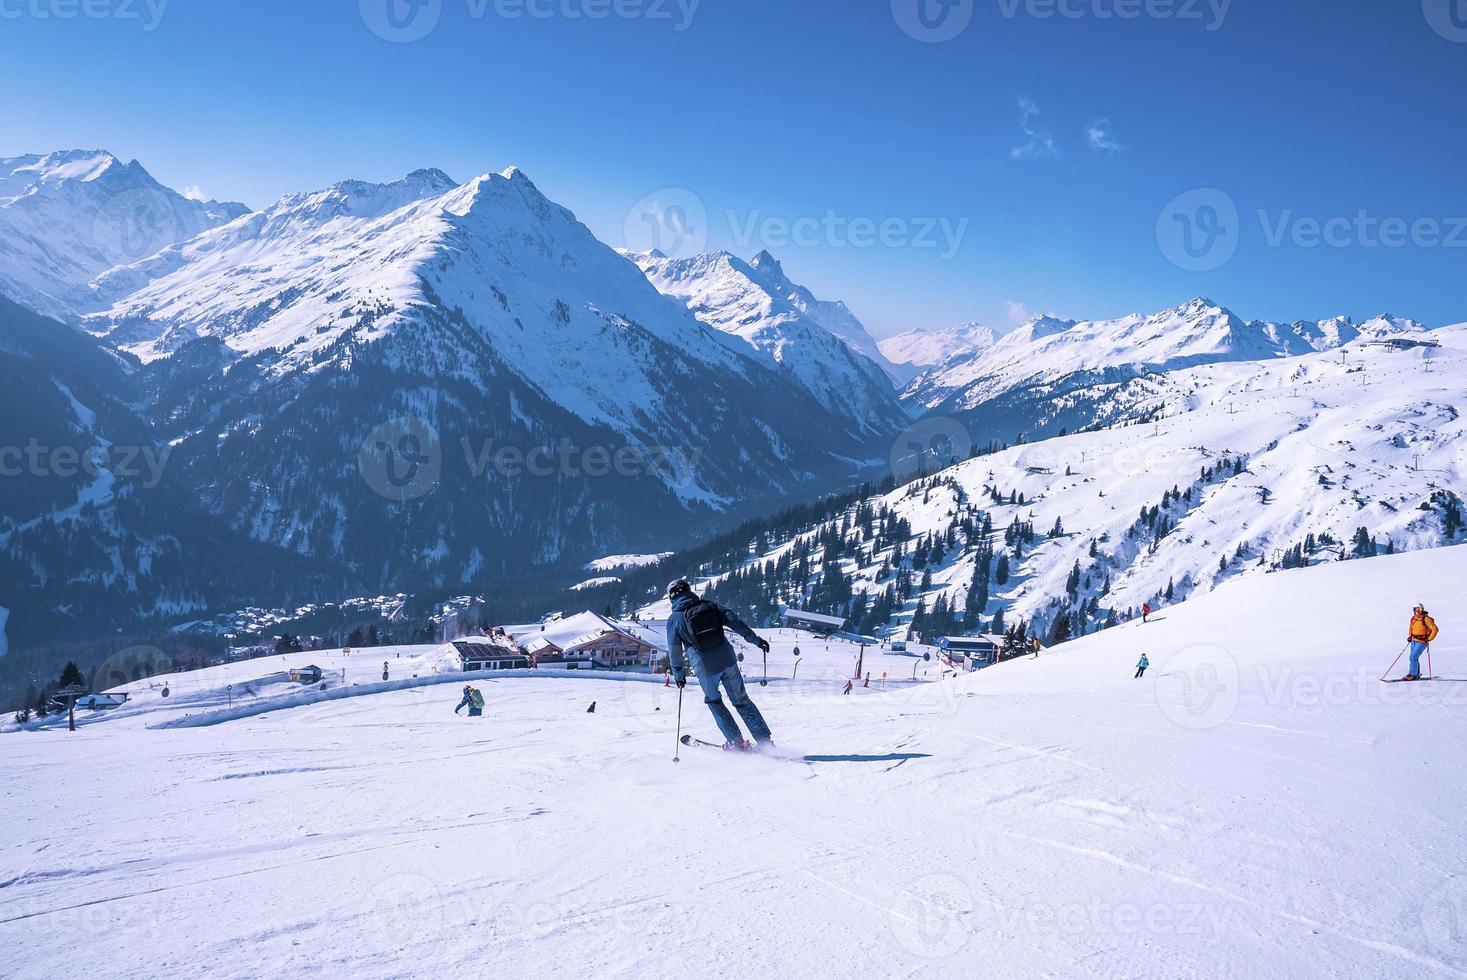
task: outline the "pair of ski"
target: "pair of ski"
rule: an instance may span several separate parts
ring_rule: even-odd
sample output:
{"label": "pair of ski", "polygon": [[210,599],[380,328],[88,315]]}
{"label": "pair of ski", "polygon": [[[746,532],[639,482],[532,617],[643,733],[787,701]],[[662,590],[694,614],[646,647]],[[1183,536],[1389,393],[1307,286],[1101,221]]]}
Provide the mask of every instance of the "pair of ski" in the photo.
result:
{"label": "pair of ski", "polygon": [[1440,679],[1436,677],[1421,677],[1410,679],[1402,677],[1401,678],[1382,679],[1384,683],[1392,683],[1415,682],[1432,681]]}
{"label": "pair of ski", "polygon": [[738,752],[726,749],[724,744],[707,741],[697,738],[689,734],[684,734],[680,739],[681,744],[685,746],[706,748],[735,755],[750,755],[790,762],[804,762],[801,758],[780,755],[773,752],[767,752],[756,748],[748,747]]}

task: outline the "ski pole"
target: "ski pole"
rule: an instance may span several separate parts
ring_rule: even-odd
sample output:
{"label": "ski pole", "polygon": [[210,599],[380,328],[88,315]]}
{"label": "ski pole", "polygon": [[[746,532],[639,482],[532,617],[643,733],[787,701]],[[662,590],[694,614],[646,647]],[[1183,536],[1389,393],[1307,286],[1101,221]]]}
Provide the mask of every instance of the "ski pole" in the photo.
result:
{"label": "ski pole", "polygon": [[1390,666],[1380,679],[1382,681],[1386,680],[1386,679],[1409,647],[1410,643],[1409,639],[1407,643],[1402,649]]}
{"label": "ski pole", "polygon": [[763,677],[761,680],[761,686],[768,686],[767,669],[767,651],[763,651]]}
{"label": "ski pole", "polygon": [[1435,677],[1431,659],[1431,649],[1428,643],[1426,651],[1428,662],[1428,679]]}
{"label": "ski pole", "polygon": [[683,685],[678,685],[677,728],[677,738],[674,759],[675,763],[680,762],[680,758],[681,734],[680,730],[681,724],[681,711],[682,705]]}

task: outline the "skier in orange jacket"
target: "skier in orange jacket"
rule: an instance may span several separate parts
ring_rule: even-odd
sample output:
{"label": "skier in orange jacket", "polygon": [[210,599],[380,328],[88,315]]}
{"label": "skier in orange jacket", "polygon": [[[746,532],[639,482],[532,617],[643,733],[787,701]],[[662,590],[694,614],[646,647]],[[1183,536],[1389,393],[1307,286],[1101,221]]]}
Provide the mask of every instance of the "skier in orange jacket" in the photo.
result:
{"label": "skier in orange jacket", "polygon": [[1410,650],[1410,664],[1408,672],[1401,680],[1414,681],[1420,679],[1420,657],[1428,648],[1430,644],[1439,634],[1439,629],[1434,620],[1422,605],[1418,604],[1414,609],[1408,635]]}

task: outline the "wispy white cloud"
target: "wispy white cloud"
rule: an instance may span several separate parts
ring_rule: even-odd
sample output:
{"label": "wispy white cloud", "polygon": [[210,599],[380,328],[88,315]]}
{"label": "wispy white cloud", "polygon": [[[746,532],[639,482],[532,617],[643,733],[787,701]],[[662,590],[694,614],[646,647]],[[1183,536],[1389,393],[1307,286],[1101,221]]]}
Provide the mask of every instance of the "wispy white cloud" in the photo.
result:
{"label": "wispy white cloud", "polygon": [[1113,126],[1108,118],[1100,118],[1091,122],[1086,128],[1086,136],[1089,146],[1097,152],[1114,154],[1121,152],[1124,148],[1115,138]]}
{"label": "wispy white cloud", "polygon": [[1016,325],[1020,325],[1032,318],[1032,314],[1026,304],[1020,301],[1014,300],[1007,300],[1006,304],[1008,316],[1012,323]]}
{"label": "wispy white cloud", "polygon": [[1020,125],[1027,142],[1012,149],[1011,155],[1014,160],[1040,159],[1057,159],[1060,155],[1057,145],[1048,128],[1041,120],[1042,113],[1036,103],[1024,97],[1018,97],[1017,102],[1020,114]]}
{"label": "wispy white cloud", "polygon": [[209,199],[198,185],[190,185],[183,188],[181,193],[186,199],[197,201],[205,201]]}

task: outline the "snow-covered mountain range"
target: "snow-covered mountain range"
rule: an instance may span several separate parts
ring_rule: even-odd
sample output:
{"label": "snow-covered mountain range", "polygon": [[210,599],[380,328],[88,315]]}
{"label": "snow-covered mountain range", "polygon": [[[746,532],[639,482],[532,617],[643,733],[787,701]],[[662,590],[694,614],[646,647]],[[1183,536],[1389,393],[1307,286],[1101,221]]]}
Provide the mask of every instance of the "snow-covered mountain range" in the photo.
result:
{"label": "snow-covered mountain range", "polygon": [[247,213],[244,204],[192,200],[160,184],[136,161],[125,163],[103,150],[73,150],[0,159],[0,293],[38,312],[64,320],[94,306],[90,281],[107,271],[146,259],[160,250]]}
{"label": "snow-covered mountain range", "polygon": [[[22,374],[44,357],[49,368],[34,379],[59,408],[67,440],[167,449],[160,482],[208,523],[334,578],[345,593],[465,583],[543,563],[582,562],[599,554],[654,550],[779,501],[844,485],[886,452],[886,441],[908,421],[880,370],[854,351],[865,332],[841,305],[821,303],[765,265],[760,279],[800,313],[804,341],[832,356],[835,377],[869,380],[872,411],[860,416],[812,384],[791,384],[789,370],[746,340],[705,324],[513,168],[459,184],[438,170],[421,170],[384,185],[353,180],[285,198],[259,211],[194,203],[157,187],[141,169],[99,155],[65,153],[13,163],[0,210],[6,292],[83,330],[63,337],[68,346],[89,344],[112,366],[97,397],[132,414],[102,413],[48,343],[23,310],[0,307]],[[119,501],[159,502],[112,482],[51,481],[51,496],[89,492],[7,515],[17,524],[0,545],[37,583],[34,600],[63,580],[90,581],[142,617],[159,612],[153,573],[168,566],[130,548],[127,536],[164,515],[116,514]],[[139,192],[190,217],[143,256],[97,249],[84,234]],[[406,495],[363,478],[371,468],[405,467],[422,476]],[[185,584],[162,604],[174,612],[205,610],[220,597]],[[230,605],[318,598],[245,591]],[[49,545],[61,515],[74,514],[59,532],[76,539]]]}
{"label": "snow-covered mountain range", "polygon": [[1262,362],[1333,349],[1355,340],[1424,330],[1416,321],[1385,315],[1357,325],[1347,317],[1290,323],[1246,320],[1205,298],[1197,298],[1184,305],[1152,315],[1135,314],[1112,320],[1070,320],[1038,316],[988,345],[964,347],[911,381],[902,396],[920,409],[966,419],[987,436],[1006,440],[1052,434],[1063,428],[1084,428],[1104,417],[1109,386],[1129,379],[1218,362]]}
{"label": "snow-covered mountain range", "polygon": [[995,344],[999,335],[991,328],[976,321],[941,330],[916,329],[881,339],[878,343],[882,352],[892,364],[900,383],[905,384],[925,370],[942,364],[956,355],[965,354],[970,357]]}
{"label": "snow-covered mountain range", "polygon": [[1231,579],[1376,553],[1432,548],[1464,540],[1467,431],[1460,409],[1467,391],[1467,324],[1373,338],[1374,326],[1362,325],[1362,335],[1335,350],[1264,361],[1224,361],[1140,375],[1104,386],[1107,408],[1103,426],[969,458],[904,486],[856,500],[839,513],[784,533],[756,527],[752,541],[731,541],[726,559],[714,560],[702,585],[756,617],[787,604],[850,617],[850,627],[902,637],[911,629],[968,632],[1024,622],[1047,638],[1061,616],[1072,633],[1090,632],[1152,606],[1206,592]]}
{"label": "snow-covered mountain range", "polygon": [[766,251],[747,262],[725,251],[681,259],[670,258],[656,251],[629,255],[659,291],[686,305],[701,321],[725,333],[741,338],[780,368],[792,383],[806,390],[833,411],[845,413],[872,434],[889,434],[900,429],[908,419],[893,386],[893,369],[862,325],[843,304],[818,301],[808,290],[789,281],[779,263]]}
{"label": "snow-covered mountain range", "polygon": [[[1248,321],[1203,298],[1162,313],[1088,322],[1039,316],[1003,337],[976,323],[875,341],[845,304],[819,300],[769,256],[618,254],[514,168],[461,183],[431,169],[383,185],[353,180],[285,198],[259,211],[184,198],[104,153],[75,151],[7,160],[0,169],[0,293],[0,408],[48,446],[132,452],[133,473],[45,471],[14,481],[0,525],[0,561],[7,579],[32,583],[7,604],[13,637],[73,627],[85,609],[110,621],[177,619],[254,604],[288,607],[340,595],[440,589],[455,594],[542,565],[579,571],[595,555],[679,551],[734,523],[869,477],[907,427],[960,424],[977,447],[1049,439],[971,460],[919,490],[896,489],[878,506],[911,522],[913,541],[944,531],[987,495],[993,520],[1086,528],[1109,584],[1112,611],[1164,587],[1205,588],[1238,561],[1267,562],[1311,533],[1337,539],[1362,525],[1406,548],[1454,536],[1444,477],[1403,466],[1419,452],[1455,454],[1464,371],[1460,327],[1430,331],[1405,318]],[[1135,514],[1202,473],[1243,459],[1246,468],[1193,491],[1185,509],[1202,547],[1174,555],[1171,529],[1143,548],[1121,542]],[[1010,616],[1053,621],[1056,581],[1070,574],[1069,532],[1013,558],[1026,569],[1004,601]],[[849,567],[857,592],[881,586],[891,554]],[[932,588],[964,587],[968,569],[937,564]],[[197,577],[192,570],[221,552],[233,555],[227,574]],[[1140,443],[1163,458],[1158,474],[1127,462]],[[412,477],[407,488],[371,477],[400,470]]]}

